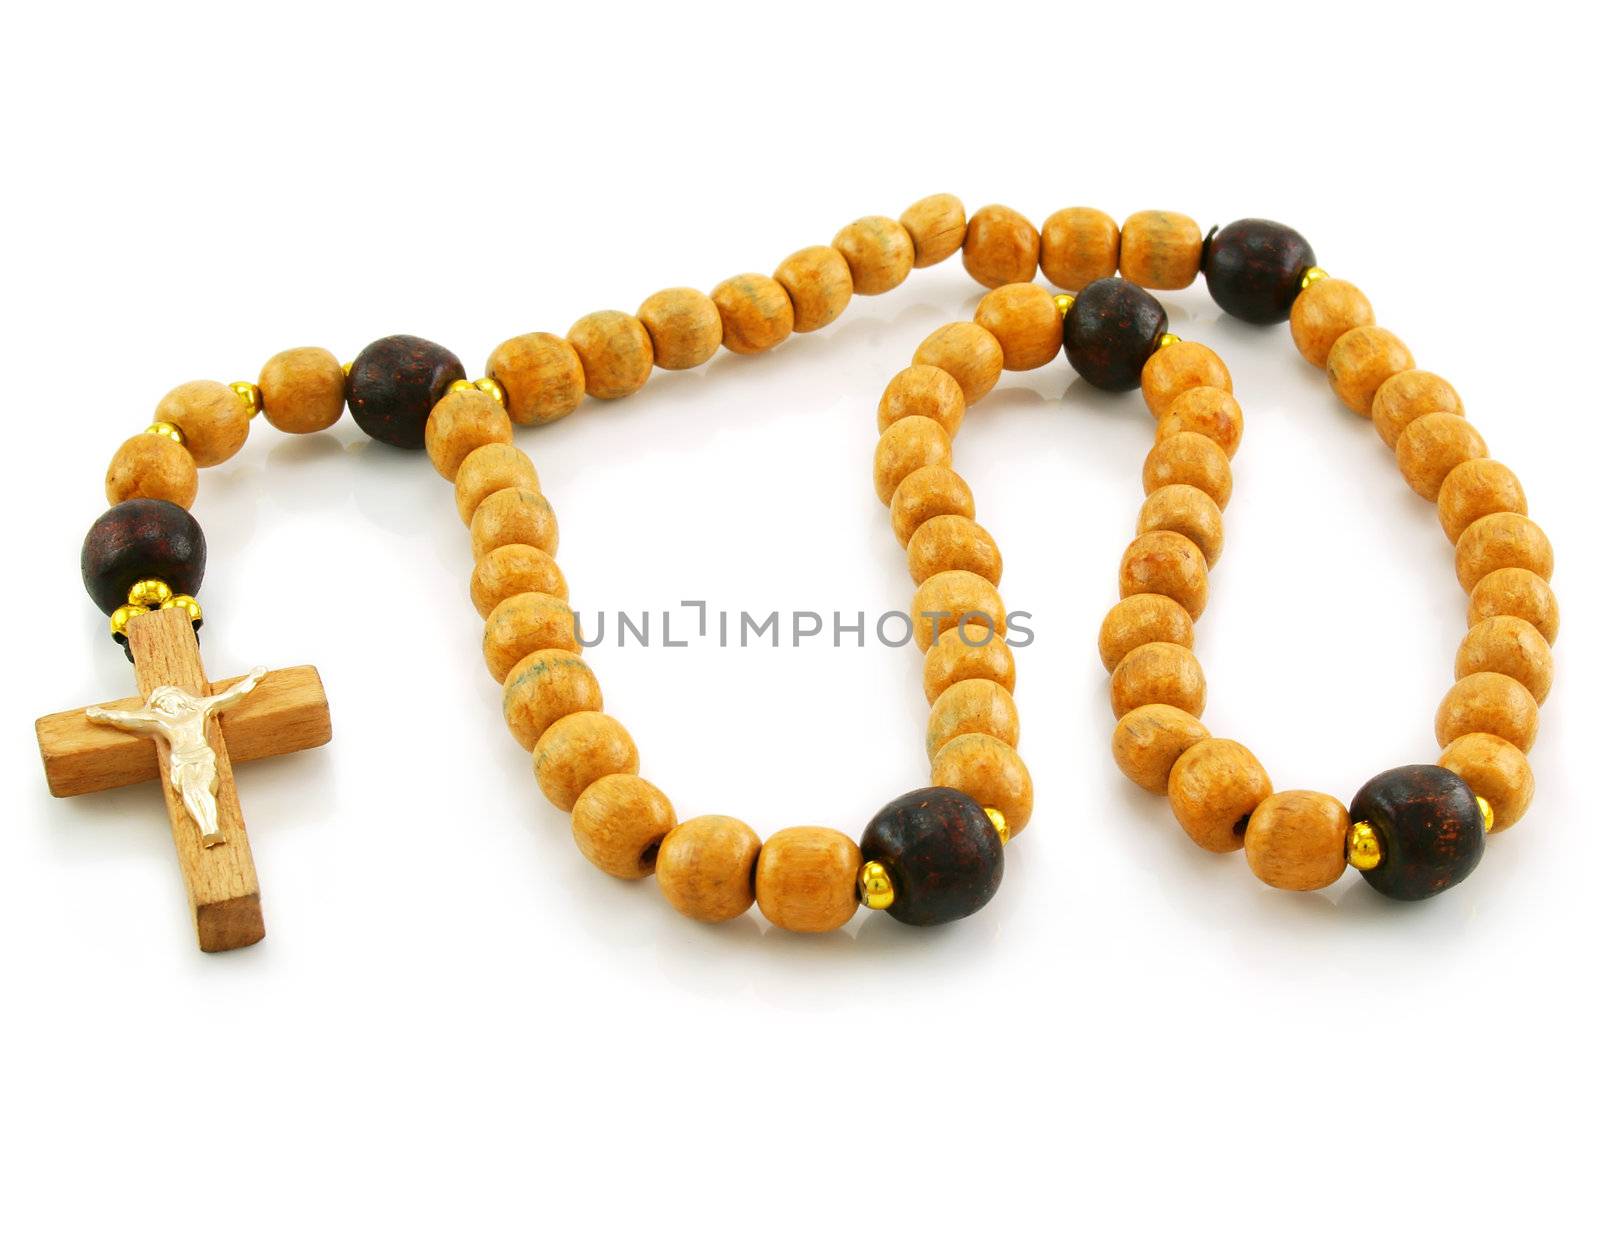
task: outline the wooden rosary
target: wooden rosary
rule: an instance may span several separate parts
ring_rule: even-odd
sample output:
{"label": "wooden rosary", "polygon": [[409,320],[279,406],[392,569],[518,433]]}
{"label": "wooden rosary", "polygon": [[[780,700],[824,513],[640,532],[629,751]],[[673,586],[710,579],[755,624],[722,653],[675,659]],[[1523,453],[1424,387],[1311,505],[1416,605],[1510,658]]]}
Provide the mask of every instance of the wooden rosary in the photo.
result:
{"label": "wooden rosary", "polygon": [[[202,950],[240,948],[264,936],[257,884],[231,764],[324,744],[332,730],[318,673],[304,666],[209,683],[198,650],[206,540],[191,513],[198,473],[239,451],[257,414],[288,434],[324,431],[348,408],[363,432],[398,448],[423,449],[453,490],[475,557],[469,595],[485,622],[483,651],[513,737],[529,751],[540,791],[570,816],[577,847],[599,868],[622,879],[654,875],[668,903],[692,919],[720,923],[756,905],[773,925],[807,933],[840,928],[862,904],[915,926],[948,922],[979,910],[1000,886],[1006,842],[1029,823],[1034,787],[1022,759],[998,545],[975,518],[973,494],[950,462],[963,415],[1008,371],[1041,368],[1061,353],[1087,382],[1110,391],[1140,389],[1156,425],[1142,477],[1146,496],[1098,642],[1110,678],[1115,762],[1138,785],[1164,795],[1194,843],[1217,853],[1241,849],[1256,876],[1279,889],[1319,890],[1354,865],[1377,890],[1398,900],[1427,898],[1466,878],[1483,856],[1487,832],[1515,824],[1534,793],[1529,761],[1559,621],[1551,549],[1511,471],[1491,458],[1448,381],[1420,369],[1354,285],[1327,276],[1298,232],[1267,220],[1246,219],[1207,234],[1180,213],[1139,211],[1121,225],[1097,209],[1064,208],[1037,229],[1011,208],[987,206],[970,217],[953,195],[933,195],[894,219],[870,216],[785,259],[772,276],[737,275],[709,294],[679,287],[651,295],[634,315],[608,310],[580,318],[564,336],[530,332],[500,344],[475,382],[443,346],[402,334],[372,342],[347,366],[323,348],[292,348],[267,360],[257,383],[185,382],[160,400],[151,426],[118,448],[105,481],[111,508],[91,526],[81,551],[84,585],[135,666],[140,697],[43,717],[36,728],[51,792],[64,797],[160,777]],[[877,295],[960,250],[968,273],[989,289],[972,319],[935,329],[885,388],[872,476],[917,583],[910,616],[924,662],[931,785],[889,801],[856,840],[829,827],[788,827],[766,838],[727,815],[679,820],[666,794],[639,775],[635,742],[604,709],[556,560],[557,523],[531,460],[512,445],[513,424],[543,425],[571,414],[585,396],[617,400],[641,389],[654,369],[694,369],[722,348],[751,355],[834,322],[854,295]],[[1294,343],[1350,409],[1371,418],[1413,490],[1436,504],[1470,606],[1452,687],[1437,712],[1438,766],[1405,766],[1377,775],[1346,805],[1323,792],[1278,790],[1243,744],[1211,737],[1200,721],[1207,687],[1191,643],[1217,557],[1243,419],[1226,366],[1210,348],[1176,338],[1151,290],[1183,289],[1202,273],[1223,311],[1257,324],[1289,322]],[[1065,292],[1032,284],[1036,269]]]}

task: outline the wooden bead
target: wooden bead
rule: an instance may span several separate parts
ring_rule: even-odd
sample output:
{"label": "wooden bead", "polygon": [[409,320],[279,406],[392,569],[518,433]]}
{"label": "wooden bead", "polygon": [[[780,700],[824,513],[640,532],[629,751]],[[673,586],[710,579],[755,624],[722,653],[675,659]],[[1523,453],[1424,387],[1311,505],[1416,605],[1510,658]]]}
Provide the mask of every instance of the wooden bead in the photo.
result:
{"label": "wooden bead", "polygon": [[672,829],[660,845],[655,862],[656,879],[664,897],[677,911],[700,922],[722,923],[746,912],[755,901],[754,874],[762,846],[759,837],[746,823],[728,817],[712,815],[693,818]]}
{"label": "wooden bead", "polygon": [[1491,833],[1503,832],[1517,822],[1527,811],[1535,792],[1534,775],[1525,754],[1515,746],[1500,737],[1485,733],[1472,733],[1458,738],[1445,747],[1438,764],[1457,774],[1475,794],[1488,802],[1494,815]]}
{"label": "wooden bead", "polygon": [[1295,300],[1290,313],[1291,337],[1302,356],[1316,367],[1325,368],[1333,343],[1349,330],[1376,323],[1373,309],[1363,292],[1351,283],[1340,279],[1327,278],[1304,289]]}
{"label": "wooden bead", "polygon": [[425,427],[431,410],[456,382],[467,380],[460,358],[440,344],[414,335],[388,335],[364,346],[349,366],[345,398],[355,424],[371,438],[402,449],[421,450],[425,442]]}
{"label": "wooden bead", "polygon": [[810,332],[830,324],[843,313],[853,293],[850,269],[841,253],[832,246],[811,246],[793,253],[778,266],[773,276],[788,294],[793,310],[793,328],[795,332]]}
{"label": "wooden bead", "polygon": [[993,288],[1015,283],[1030,283],[1036,271],[1040,248],[1040,236],[1031,223],[1015,210],[999,205],[990,205],[977,210],[969,220],[963,246],[963,264],[970,275],[982,285]]}
{"label": "wooden bead", "polygon": [[900,285],[909,274],[915,259],[914,243],[906,228],[898,222],[884,216],[867,216],[843,228],[832,241],[832,246],[842,254],[848,266],[854,293],[861,295],[882,294]]}
{"label": "wooden bead", "polygon": [[533,463],[524,452],[512,445],[501,443],[489,443],[474,450],[461,461],[455,476],[455,495],[458,512],[464,524],[470,525],[478,506],[490,495],[504,489],[517,488],[535,492],[539,491],[539,478]]}
{"label": "wooden bead", "polygon": [[966,410],[966,400],[955,378],[940,368],[924,365],[912,365],[896,374],[886,386],[878,408],[878,428],[881,433],[897,420],[913,415],[927,416],[939,422],[953,439],[961,424]]}
{"label": "wooden bead", "polygon": [[1330,384],[1335,393],[1348,408],[1361,415],[1370,415],[1376,393],[1381,385],[1395,375],[1414,368],[1414,360],[1406,345],[1388,330],[1371,325],[1354,327],[1336,340],[1328,354],[1326,368]]}
{"label": "wooden bead", "polygon": [[1459,464],[1448,473],[1439,489],[1437,503],[1440,522],[1452,543],[1458,542],[1467,527],[1486,516],[1499,513],[1527,514],[1527,501],[1520,482],[1513,472],[1504,465],[1486,458],[1474,458]]}
{"label": "wooden bead", "polygon": [[1545,701],[1553,682],[1553,657],[1548,643],[1533,624],[1513,616],[1492,616],[1473,626],[1458,647],[1454,672],[1457,679],[1481,672],[1496,672],[1510,677],[1525,687],[1539,705]]}
{"label": "wooden bead", "polygon": [[960,199],[951,194],[936,194],[917,201],[900,216],[900,223],[912,240],[914,251],[914,267],[923,268],[940,262],[961,249],[966,234],[967,222],[964,207]]}
{"label": "wooden bead", "polygon": [[1079,207],[1059,210],[1046,219],[1040,231],[1040,267],[1048,281],[1065,291],[1077,292],[1094,281],[1115,275],[1118,269],[1120,232],[1116,221],[1107,214],[1096,209]]}
{"label": "wooden bead", "polygon": [[636,775],[627,773],[604,775],[583,789],[572,808],[572,834],[581,853],[595,866],[617,879],[644,879],[654,871],[659,848],[677,822],[672,804],[658,787]]}
{"label": "wooden bead", "polygon": [[192,381],[179,385],[167,393],[157,405],[152,420],[171,424],[180,429],[184,437],[184,445],[198,467],[210,467],[226,461],[242,448],[249,432],[250,414],[240,397],[227,385],[213,381]]}
{"label": "wooden bead", "polygon": [[1144,289],[1119,277],[1099,279],[1078,293],[1065,314],[1063,325],[1064,352],[1071,367],[1089,385],[1112,392],[1136,389],[1149,359],[1159,351],[1168,326],[1167,314],[1161,303]]}
{"label": "wooden bead", "polygon": [[1062,317],[1050,293],[1040,286],[1028,282],[997,287],[981,300],[974,315],[975,322],[992,333],[1001,345],[1003,368],[1015,371],[1034,369],[1049,363],[1060,353],[1062,342]]}
{"label": "wooden bead", "polygon": [[1112,737],[1112,753],[1117,766],[1130,780],[1150,792],[1166,795],[1171,771],[1178,758],[1192,746],[1209,737],[1209,733],[1196,717],[1176,707],[1157,703],[1139,706],[1129,711],[1119,719]]}
{"label": "wooden bead", "polygon": [[475,389],[448,392],[432,409],[425,431],[425,446],[431,462],[440,475],[453,483],[462,462],[475,450],[492,444],[510,444],[512,439],[512,422],[502,405],[490,395]]}
{"label": "wooden bead", "polygon": [[1246,823],[1254,811],[1273,793],[1269,777],[1255,755],[1236,741],[1209,737],[1193,745],[1181,755],[1171,769],[1167,796],[1178,822],[1197,845],[1213,852],[1224,853],[1243,848]]}
{"label": "wooden bead", "polygon": [[1474,626],[1488,618],[1500,615],[1510,615],[1527,621],[1535,626],[1548,643],[1553,645],[1559,631],[1560,614],[1558,601],[1547,581],[1536,574],[1520,568],[1505,568],[1485,575],[1470,593],[1468,616],[1470,626]]}
{"label": "wooden bead", "polygon": [[1232,394],[1231,375],[1220,357],[1208,347],[1198,342],[1180,341],[1158,349],[1144,362],[1140,376],[1140,388],[1149,411],[1159,422],[1181,395],[1198,387],[1214,388]]}
{"label": "wooden bead", "polygon": [[976,679],[992,681],[1011,693],[1015,686],[1015,660],[1010,648],[1001,635],[964,637],[959,629],[944,630],[937,642],[928,649],[925,659],[923,685],[926,698],[931,705],[948,689],[961,681]]}
{"label": "wooden bead", "polygon": [[1014,837],[1024,829],[1031,818],[1034,797],[1031,776],[1016,749],[1003,741],[984,733],[970,733],[954,737],[943,746],[933,760],[931,781],[934,786],[953,788],[968,795],[981,806],[998,809],[1006,820],[1010,835]]}
{"label": "wooden bead", "polygon": [[1487,447],[1479,432],[1462,417],[1447,413],[1435,413],[1412,421],[1401,434],[1396,446],[1397,461],[1402,475],[1414,491],[1429,501],[1436,501],[1444,479],[1458,464],[1487,456]]}
{"label": "wooden bead", "polygon": [[1465,412],[1461,399],[1449,382],[1431,372],[1410,368],[1393,374],[1378,387],[1372,399],[1370,414],[1376,430],[1386,445],[1394,449],[1406,427],[1414,420],[1438,412],[1461,415]]}
{"label": "wooden bead", "polygon": [[955,378],[968,405],[975,403],[990,391],[999,379],[1003,366],[1004,354],[999,342],[989,330],[972,322],[951,322],[934,331],[920,344],[914,356],[914,363],[941,368]]}
{"label": "wooden bead", "polygon": [[603,698],[598,680],[583,658],[565,648],[537,649],[526,655],[511,668],[503,682],[502,711],[509,730],[520,745],[531,753],[546,730],[565,716],[584,711],[603,710]]}
{"label": "wooden bead", "polygon": [[508,544],[490,550],[477,560],[470,581],[470,597],[481,617],[486,618],[503,600],[521,593],[538,592],[566,600],[568,588],[563,574],[553,558],[542,550],[528,544]]}
{"label": "wooden bead", "polygon": [[1199,433],[1181,432],[1158,441],[1146,457],[1143,468],[1143,484],[1147,495],[1172,484],[1191,485],[1203,491],[1221,508],[1225,508],[1231,496],[1232,476],[1226,453],[1214,440]]}
{"label": "wooden bead", "polygon": [[1222,552],[1224,539],[1222,514],[1210,496],[1193,486],[1178,484],[1163,487],[1149,495],[1139,512],[1136,532],[1143,534],[1164,530],[1181,534],[1195,544],[1201,551],[1208,567],[1213,566]]}
{"label": "wooden bead", "polygon": [[1127,547],[1119,568],[1119,588],[1121,597],[1149,593],[1164,595],[1174,600],[1196,620],[1203,612],[1208,598],[1207,567],[1204,554],[1193,541],[1179,533],[1163,531],[1141,533]]}
{"label": "wooden bead", "polygon": [[1242,439],[1244,420],[1239,404],[1228,391],[1219,387],[1206,385],[1184,390],[1167,406],[1165,414],[1158,418],[1155,438],[1157,442],[1181,432],[1198,433],[1215,441],[1231,461]]}
{"label": "wooden bead", "polygon": [[996,894],[1004,873],[1004,842],[990,815],[968,796],[951,788],[923,788],[900,795],[881,808],[868,823],[861,836],[862,857],[881,866],[893,885],[893,896],[886,913],[897,921],[915,926],[930,926],[954,921],[979,911]]}
{"label": "wooden bead", "polygon": [[891,521],[896,536],[903,545],[908,545],[916,530],[929,519],[943,515],[959,515],[971,520],[975,514],[975,503],[970,489],[964,480],[950,468],[936,465],[916,469],[901,480],[890,501]]}
{"label": "wooden bead", "polygon": [[755,899],[764,916],[775,926],[796,932],[824,932],[840,928],[852,918],[858,906],[857,879],[863,862],[859,846],[843,833],[828,828],[803,826],[781,829],[761,847],[754,874]]}
{"label": "wooden bead", "polygon": [[1206,701],[1206,682],[1199,661],[1188,647],[1167,642],[1150,642],[1132,649],[1112,672],[1109,691],[1113,712],[1119,719],[1138,707],[1153,704],[1172,706],[1197,717],[1203,712]]}
{"label": "wooden bead", "polygon": [[344,409],[346,380],[342,364],[333,353],[322,348],[306,347],[286,350],[273,355],[262,368],[257,382],[262,396],[262,416],[275,428],[287,433],[302,434],[321,431],[337,423]]}
{"label": "wooden bead", "polygon": [[609,310],[592,313],[579,319],[568,332],[567,339],[580,361],[586,394],[597,399],[615,399],[633,394],[646,385],[653,367],[653,347],[649,334],[639,319],[623,312]]}
{"label": "wooden bead", "polygon": [[1003,636],[1007,630],[1005,609],[998,591],[989,581],[970,571],[948,571],[934,574],[920,584],[912,598],[913,636],[920,650],[926,651],[944,631],[960,627],[969,641],[979,643],[992,632]]}
{"label": "wooden bead", "polygon": [[1002,575],[1003,563],[998,546],[988,531],[969,518],[950,515],[931,518],[918,528],[907,548],[909,570],[915,583],[919,584],[940,572],[959,570],[973,572],[998,587]]}
{"label": "wooden bead", "polygon": [[504,600],[492,610],[485,623],[483,650],[486,663],[495,680],[503,684],[518,662],[537,651],[555,649],[576,653],[580,651],[574,614],[566,601],[545,593],[525,592]]}
{"label": "wooden bead", "polygon": [[998,739],[1013,747],[1017,744],[1020,733],[1020,722],[1016,706],[1009,691],[994,681],[983,679],[970,679],[956,682],[947,688],[931,706],[925,741],[930,763],[948,742],[964,734],[979,733]]}
{"label": "wooden bead", "polygon": [[1346,869],[1346,841],[1351,819],[1345,805],[1330,795],[1312,791],[1292,790],[1269,794],[1249,817],[1244,836],[1244,847],[1248,864],[1258,878],[1272,887],[1294,891],[1310,891],[1333,885]]}
{"label": "wooden bead", "polygon": [[1410,765],[1384,771],[1361,787],[1350,804],[1351,819],[1369,824],[1383,852],[1377,865],[1361,867],[1362,878],[1379,893],[1398,900],[1419,900],[1434,896],[1465,879],[1481,860],[1485,847],[1485,819],[1473,792],[1455,773],[1438,766]]}
{"label": "wooden bead", "polygon": [[724,347],[739,355],[757,354],[777,346],[794,331],[796,314],[787,292],[777,280],[758,274],[744,274],[725,280],[712,289],[711,298],[720,313]]}
{"label": "wooden bead", "polygon": [[584,366],[577,351],[568,340],[549,333],[535,332],[514,337],[499,344],[488,358],[485,373],[500,385],[505,394],[508,413],[515,423],[526,425],[544,425],[565,417],[577,408],[587,390]]}
{"label": "wooden bead", "polygon": [[536,491],[519,487],[511,487],[491,493],[474,511],[470,527],[473,559],[480,559],[490,551],[504,545],[517,544],[532,545],[553,556],[557,553],[559,533],[556,517],[546,498]]}
{"label": "wooden bead", "polygon": [[1469,594],[1485,576],[1503,569],[1514,568],[1528,571],[1548,581],[1553,573],[1554,561],[1553,548],[1541,528],[1526,516],[1508,512],[1489,515],[1473,522],[1462,534],[1456,546],[1456,570],[1459,582]]}
{"label": "wooden bead", "polygon": [[175,595],[198,595],[206,566],[206,541],[200,525],[187,510],[167,500],[133,498],[114,505],[95,520],[86,534],[80,550],[80,573],[86,591],[101,611],[109,616],[126,602],[130,589],[138,580],[155,579],[165,582]]}
{"label": "wooden bead", "polygon": [[938,421],[922,416],[908,416],[894,423],[880,435],[874,457],[873,472],[875,489],[881,502],[889,506],[900,483],[913,472],[926,467],[948,467],[951,460],[951,445],[949,436]]}
{"label": "wooden bead", "polygon": [[700,291],[685,286],[661,290],[647,298],[636,313],[651,339],[655,367],[674,371],[694,368],[708,361],[722,344],[723,330],[720,312],[712,299]]}
{"label": "wooden bead", "polygon": [[1199,272],[1204,240],[1199,225],[1189,217],[1176,213],[1148,210],[1132,214],[1121,226],[1120,261],[1121,274],[1129,281],[1150,290],[1182,290],[1192,283]]}
{"label": "wooden bead", "polygon": [[539,788],[551,804],[564,811],[572,811],[585,790],[604,777],[621,774],[636,774],[638,769],[637,748],[623,725],[610,716],[598,711],[580,711],[557,720],[539,739],[533,753],[533,769]]}
{"label": "wooden bead", "polygon": [[126,440],[113,456],[105,478],[105,492],[108,502],[114,506],[130,499],[160,499],[188,510],[193,504],[198,490],[198,472],[194,460],[185,447],[160,434],[140,433]]}
{"label": "wooden bead", "polygon": [[1532,694],[1518,681],[1497,672],[1480,672],[1461,678],[1444,697],[1436,716],[1435,729],[1437,742],[1442,748],[1460,737],[1473,733],[1487,733],[1503,738],[1525,753],[1532,749],[1538,730],[1538,706]]}
{"label": "wooden bead", "polygon": [[1132,650],[1151,642],[1165,642],[1192,648],[1194,632],[1192,619],[1179,603],[1165,595],[1149,593],[1137,593],[1124,598],[1109,610],[1100,628],[1098,640],[1100,656],[1107,673],[1112,672]]}

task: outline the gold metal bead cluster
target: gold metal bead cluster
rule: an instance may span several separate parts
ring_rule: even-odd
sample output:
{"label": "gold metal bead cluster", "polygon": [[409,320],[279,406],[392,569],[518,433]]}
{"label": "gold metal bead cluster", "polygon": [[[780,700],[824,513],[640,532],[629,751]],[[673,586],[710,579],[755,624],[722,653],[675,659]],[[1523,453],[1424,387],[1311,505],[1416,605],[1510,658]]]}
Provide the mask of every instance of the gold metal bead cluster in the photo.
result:
{"label": "gold metal bead cluster", "polygon": [[127,603],[115,610],[110,617],[109,626],[113,637],[125,637],[128,622],[153,610],[180,610],[186,612],[192,622],[199,623],[203,617],[202,608],[196,599],[189,595],[174,594],[166,582],[156,579],[147,579],[136,582],[130,589]]}

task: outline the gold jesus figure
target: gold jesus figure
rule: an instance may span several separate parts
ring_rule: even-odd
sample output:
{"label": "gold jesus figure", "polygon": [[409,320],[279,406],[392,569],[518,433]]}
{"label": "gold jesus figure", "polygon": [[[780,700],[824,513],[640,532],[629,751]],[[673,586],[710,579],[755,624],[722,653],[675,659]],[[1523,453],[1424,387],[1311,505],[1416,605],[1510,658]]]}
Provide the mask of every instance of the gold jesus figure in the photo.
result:
{"label": "gold jesus figure", "polygon": [[201,833],[204,847],[210,848],[225,843],[218,822],[216,795],[218,784],[216,755],[206,739],[209,717],[246,697],[266,674],[265,667],[255,667],[247,676],[225,691],[203,698],[166,684],[151,691],[140,710],[123,712],[95,706],[84,711],[89,720],[141,735],[156,735],[165,739],[170,749],[169,782]]}

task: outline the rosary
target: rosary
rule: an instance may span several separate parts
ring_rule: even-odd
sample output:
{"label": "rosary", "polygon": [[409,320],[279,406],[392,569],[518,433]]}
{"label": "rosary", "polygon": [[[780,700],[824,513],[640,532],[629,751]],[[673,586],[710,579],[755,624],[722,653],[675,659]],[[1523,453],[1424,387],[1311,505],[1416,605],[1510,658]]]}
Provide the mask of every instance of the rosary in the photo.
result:
{"label": "rosary", "polygon": [[[1063,354],[1086,382],[1109,391],[1139,390],[1155,422],[1135,536],[1120,559],[1119,596],[1098,633],[1114,716],[1113,757],[1132,782],[1168,798],[1177,822],[1200,848],[1223,854],[1239,849],[1262,882],[1292,891],[1327,888],[1352,866],[1379,892],[1401,901],[1428,898],[1462,881],[1480,862],[1489,832],[1512,826],[1532,802],[1531,749],[1551,677],[1559,610],[1549,583],[1554,555],[1514,473],[1491,457],[1450,382],[1420,368],[1355,285],[1327,275],[1300,233],[1253,218],[1208,233],[1181,213],[1139,211],[1122,223],[1088,207],[1058,210],[1039,228],[1002,205],[967,214],[955,196],[931,195],[896,219],[869,216],[784,260],[772,275],[736,275],[706,294],[680,287],[650,295],[634,315],[608,310],[581,317],[563,337],[536,331],[502,342],[477,381],[445,347],[404,334],[373,341],[348,365],[323,348],[291,348],[268,359],[256,382],[187,381],[159,401],[151,425],[118,448],[105,478],[109,509],[89,529],[81,553],[83,584],[133,665],[140,696],[42,717],[35,726],[51,793],[67,797],[159,778],[201,950],[249,946],[265,936],[259,893],[232,764],[322,745],[332,737],[328,705],[315,668],[295,667],[209,682],[198,645],[206,541],[192,514],[200,469],[224,462],[243,446],[255,415],[289,435],[327,430],[347,409],[368,436],[425,454],[453,490],[474,558],[469,597],[485,621],[483,653],[513,737],[530,752],[538,789],[570,818],[577,847],[598,868],[622,879],[654,876],[667,902],[693,920],[722,923],[756,906],[772,925],[804,933],[838,929],[863,905],[912,925],[942,924],[977,912],[1000,888],[1007,842],[1030,822],[1034,784],[1021,757],[999,549],[951,457],[964,414],[1009,370],[1037,369]],[[532,461],[513,445],[513,425],[545,425],[573,413],[585,396],[612,401],[641,390],[654,369],[697,368],[721,349],[752,355],[834,322],[854,295],[877,295],[956,253],[987,293],[971,320],[936,328],[882,393],[872,477],[916,583],[910,615],[924,664],[930,785],[888,801],[856,839],[829,827],[790,826],[765,838],[733,816],[701,815],[681,822],[666,794],[640,775],[635,741],[603,708],[556,559],[558,526]],[[1223,311],[1257,325],[1288,321],[1295,347],[1393,450],[1405,481],[1436,508],[1468,600],[1468,628],[1435,723],[1438,764],[1401,766],[1374,777],[1350,801],[1307,790],[1277,791],[1252,752],[1202,726],[1207,684],[1191,646],[1222,535],[1243,418],[1226,365],[1210,348],[1175,337],[1152,290],[1181,290],[1201,275]]]}

